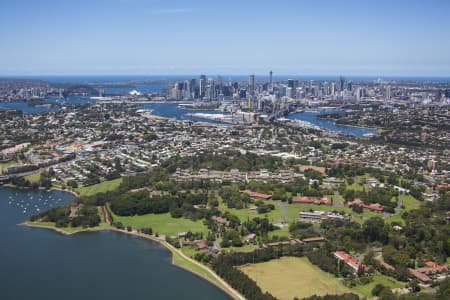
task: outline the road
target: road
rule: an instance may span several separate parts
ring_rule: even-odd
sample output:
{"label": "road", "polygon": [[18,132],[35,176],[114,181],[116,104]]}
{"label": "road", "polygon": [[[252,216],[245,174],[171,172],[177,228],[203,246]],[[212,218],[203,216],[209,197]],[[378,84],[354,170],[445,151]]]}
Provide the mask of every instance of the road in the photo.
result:
{"label": "road", "polygon": [[339,191],[336,190],[334,194],[335,196],[333,203],[333,206],[336,207],[342,207],[340,208],[344,207],[344,205],[341,200],[340,198],[340,194]]}
{"label": "road", "polygon": [[281,209],[283,215],[284,221],[285,222],[287,222],[289,217],[288,216],[287,210],[286,207],[286,203],[287,202],[279,201],[279,205]]}

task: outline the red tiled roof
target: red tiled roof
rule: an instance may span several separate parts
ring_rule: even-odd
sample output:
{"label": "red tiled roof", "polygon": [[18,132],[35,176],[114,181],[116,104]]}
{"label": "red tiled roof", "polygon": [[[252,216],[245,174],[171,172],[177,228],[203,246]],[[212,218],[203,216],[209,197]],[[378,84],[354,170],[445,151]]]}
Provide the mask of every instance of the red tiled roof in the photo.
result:
{"label": "red tiled roof", "polygon": [[436,188],[439,189],[450,189],[450,184],[440,184],[436,185]]}
{"label": "red tiled roof", "polygon": [[250,197],[263,199],[264,200],[269,200],[272,196],[273,195],[267,194],[266,194],[255,192],[248,190],[242,190],[241,193],[244,193],[250,196]]}
{"label": "red tiled roof", "polygon": [[358,259],[343,251],[335,251],[337,252],[333,252],[334,256],[339,259],[343,261],[357,272],[361,266],[364,270],[366,272],[368,271],[368,267],[362,264],[360,264]]}
{"label": "red tiled roof", "polygon": [[331,205],[331,199],[327,197],[320,198],[302,197],[300,198],[296,197],[292,199],[292,203],[295,204],[304,204],[327,205]]}
{"label": "red tiled roof", "polygon": [[372,210],[377,212],[381,212],[385,209],[378,203],[370,204],[369,205],[365,204],[362,200],[358,199],[356,199],[347,203],[348,206],[351,207],[354,205],[362,207],[362,208]]}
{"label": "red tiled roof", "polygon": [[377,263],[381,266],[386,270],[390,271],[394,271],[397,270],[393,266],[378,259],[375,259]]}
{"label": "red tiled roof", "polygon": [[432,261],[429,261],[425,262],[425,264],[426,265],[431,268],[432,268],[438,273],[446,271],[448,271],[448,268],[445,266],[441,266],[436,263]]}
{"label": "red tiled roof", "polygon": [[431,280],[428,276],[414,269],[408,268],[409,272],[415,277],[421,281],[425,283],[430,282]]}

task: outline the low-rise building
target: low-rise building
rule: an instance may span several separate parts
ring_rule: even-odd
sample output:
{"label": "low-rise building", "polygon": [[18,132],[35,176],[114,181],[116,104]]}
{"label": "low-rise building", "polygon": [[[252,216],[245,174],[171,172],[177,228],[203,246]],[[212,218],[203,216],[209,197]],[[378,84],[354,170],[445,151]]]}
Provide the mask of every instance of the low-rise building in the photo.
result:
{"label": "low-rise building", "polygon": [[363,264],[360,264],[359,260],[351,255],[343,251],[337,251],[332,254],[338,259],[342,261],[354,270],[354,273],[357,273],[360,269],[361,268],[366,272],[368,271],[368,267]]}
{"label": "low-rise building", "polygon": [[363,209],[367,209],[372,211],[380,213],[383,212],[384,208],[378,203],[370,204],[365,204],[362,200],[358,199],[353,200],[355,201],[351,201],[347,203],[348,208],[349,207],[356,206],[362,207]]}
{"label": "low-rise building", "polygon": [[328,197],[317,198],[307,197],[294,197],[292,200],[292,204],[304,204],[323,205],[331,205],[332,203],[330,198]]}

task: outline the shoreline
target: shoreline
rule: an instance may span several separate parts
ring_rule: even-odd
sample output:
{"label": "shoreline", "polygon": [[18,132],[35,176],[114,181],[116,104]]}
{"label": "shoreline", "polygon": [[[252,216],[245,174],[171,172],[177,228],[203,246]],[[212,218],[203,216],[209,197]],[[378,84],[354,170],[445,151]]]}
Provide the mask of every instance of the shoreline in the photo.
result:
{"label": "shoreline", "polygon": [[23,187],[17,186],[9,183],[5,183],[7,184],[1,185],[4,187],[21,190],[33,190],[50,191],[54,190],[55,191],[67,192],[75,197],[79,197],[82,196],[75,191],[73,190],[64,189],[57,187],[46,188],[42,188],[40,187],[36,189],[32,189],[29,187]]}
{"label": "shoreline", "polygon": [[[103,228],[97,227],[81,229],[80,231],[69,232],[57,227],[37,224],[33,224],[33,222],[26,221],[17,225],[33,228],[38,228],[51,230],[64,235],[68,236],[80,233],[89,232],[108,231],[112,231],[139,237],[156,242],[162,246],[172,254],[172,265],[185,270],[207,281],[223,291],[235,300],[247,300],[243,296],[212,270],[208,267],[200,263],[185,255],[182,251],[167,243],[164,239],[149,235],[142,234],[135,231],[131,231],[123,230],[112,227],[108,228]],[[222,284],[220,284],[201,274],[182,265],[176,264],[175,259],[175,255],[179,255],[184,259],[201,267],[217,279]]]}
{"label": "shoreline", "polygon": [[381,129],[382,128],[374,127],[370,127],[358,125],[354,125],[342,124],[337,123],[336,121],[340,120],[339,119],[331,118],[323,118],[316,116],[317,119],[322,120],[332,120],[336,126],[341,126],[357,128],[366,129],[376,130],[378,134],[379,129],[380,131]]}
{"label": "shoreline", "polygon": [[[375,131],[375,133],[373,133],[374,136],[379,135],[382,130],[382,128],[374,127],[369,127],[353,125],[343,124],[338,124],[336,121],[339,119],[331,118],[321,118],[319,114],[314,117],[318,120],[330,121],[336,126],[340,126],[344,127],[362,129],[366,129]],[[290,119],[293,120],[298,120],[311,123],[314,126],[318,126],[321,130],[331,132],[336,132],[337,131],[316,125],[308,121],[306,121],[299,119]],[[363,138],[365,136],[360,136],[352,135],[355,137],[359,139],[359,138]],[[337,132],[341,135],[347,135],[342,132]],[[294,113],[292,114],[296,114],[298,113]]]}
{"label": "shoreline", "polygon": [[[179,250],[167,243],[164,239],[153,236],[143,234],[136,231],[130,232],[124,229],[118,229],[110,225],[105,228],[100,227],[86,228],[71,232],[66,231],[62,228],[58,228],[53,226],[37,224],[27,220],[17,225],[20,226],[25,226],[31,228],[37,228],[50,230],[68,236],[80,233],[106,231],[112,231],[135,236],[156,242],[172,254],[172,265],[185,270],[207,281],[223,291],[234,300],[245,300],[247,299],[243,296],[212,270],[208,267],[198,262],[187,256]],[[175,263],[175,255],[179,255],[181,258],[202,268],[214,277],[219,283],[212,280],[206,276],[184,266]],[[66,190],[56,187],[52,187],[48,189],[37,188],[40,190],[49,190],[47,191],[55,190],[69,193],[70,194],[75,197],[81,196],[75,190]],[[20,187],[10,184],[5,185],[5,187],[25,190],[31,188],[25,187]]]}

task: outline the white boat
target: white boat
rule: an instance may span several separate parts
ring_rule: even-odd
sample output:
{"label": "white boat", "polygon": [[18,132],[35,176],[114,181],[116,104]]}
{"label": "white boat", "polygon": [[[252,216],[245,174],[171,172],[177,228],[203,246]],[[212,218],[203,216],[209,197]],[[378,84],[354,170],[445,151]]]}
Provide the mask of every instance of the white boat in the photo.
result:
{"label": "white boat", "polygon": [[363,136],[366,137],[372,137],[376,135],[373,133],[364,133]]}

